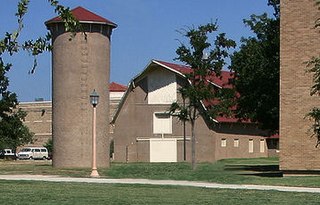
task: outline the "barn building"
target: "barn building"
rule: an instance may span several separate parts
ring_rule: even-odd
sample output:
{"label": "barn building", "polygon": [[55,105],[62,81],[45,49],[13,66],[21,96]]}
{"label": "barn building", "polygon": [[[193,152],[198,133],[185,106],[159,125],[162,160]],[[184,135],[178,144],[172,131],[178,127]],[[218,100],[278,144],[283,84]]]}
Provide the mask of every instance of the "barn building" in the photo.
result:
{"label": "barn building", "polygon": [[[176,101],[182,103],[182,99],[178,91],[179,87],[186,85],[187,81],[184,75],[192,70],[188,67],[171,63],[156,60],[152,60],[141,73],[132,79],[125,93],[111,122],[114,127],[113,133],[111,135],[114,140],[114,160],[122,162],[174,162],[183,161],[184,143],[183,124],[175,117],[168,114],[169,108],[172,103]],[[201,115],[196,122],[196,157],[199,162],[212,162],[220,159],[229,158],[238,158],[265,157],[276,154],[277,147],[275,142],[279,139],[265,137],[266,133],[258,128],[257,124],[246,122],[239,122],[238,119],[222,117],[214,119]],[[210,80],[213,87],[219,89],[228,85],[229,80],[232,76],[231,72],[222,71],[221,77],[217,77],[213,76]],[[186,127],[186,144],[187,161],[191,159],[190,152],[190,126],[187,122]]]}

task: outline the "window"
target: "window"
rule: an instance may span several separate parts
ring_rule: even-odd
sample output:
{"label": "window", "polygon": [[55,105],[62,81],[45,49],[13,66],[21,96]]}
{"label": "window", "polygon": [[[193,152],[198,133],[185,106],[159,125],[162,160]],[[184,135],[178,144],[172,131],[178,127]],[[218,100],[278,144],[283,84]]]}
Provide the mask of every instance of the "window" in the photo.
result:
{"label": "window", "polygon": [[264,139],[260,139],[260,153],[264,153],[265,151],[265,140]]}
{"label": "window", "polygon": [[162,112],[163,113],[154,113],[153,120],[153,133],[156,134],[172,134],[172,117],[170,114]]}
{"label": "window", "polygon": [[254,151],[253,147],[254,143],[253,145],[253,139],[249,139],[249,153],[253,153],[253,149]]}
{"label": "window", "polygon": [[234,147],[239,147],[239,139],[234,139]]}
{"label": "window", "polygon": [[222,140],[221,138],[221,147],[226,147],[227,145],[227,139],[223,138]]}

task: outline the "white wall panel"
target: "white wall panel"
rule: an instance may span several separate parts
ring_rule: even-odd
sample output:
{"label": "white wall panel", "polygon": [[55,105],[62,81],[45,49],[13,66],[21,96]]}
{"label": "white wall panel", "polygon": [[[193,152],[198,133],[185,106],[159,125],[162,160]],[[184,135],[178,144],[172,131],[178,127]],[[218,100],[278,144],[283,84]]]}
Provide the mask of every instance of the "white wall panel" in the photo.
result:
{"label": "white wall panel", "polygon": [[165,70],[161,70],[159,69],[154,71],[148,75],[148,104],[171,104],[171,103],[176,101],[177,97],[177,87],[176,78],[175,74]]}
{"label": "white wall panel", "polygon": [[153,118],[153,133],[156,134],[172,134],[172,116],[168,115],[170,114],[162,113],[154,113]]}
{"label": "white wall panel", "polygon": [[157,139],[150,139],[150,162],[177,162],[177,140],[175,139],[167,139],[169,138],[163,139],[159,138]]}

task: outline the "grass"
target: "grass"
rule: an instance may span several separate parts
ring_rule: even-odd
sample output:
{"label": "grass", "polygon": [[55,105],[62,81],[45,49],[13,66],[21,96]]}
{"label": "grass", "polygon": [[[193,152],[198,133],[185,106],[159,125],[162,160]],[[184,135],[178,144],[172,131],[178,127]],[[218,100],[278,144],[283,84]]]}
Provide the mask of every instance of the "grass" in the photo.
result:
{"label": "grass", "polygon": [[278,158],[259,158],[257,159],[231,159],[221,160],[215,163],[202,163],[198,165],[196,170],[192,172],[190,164],[184,163],[174,163],[170,164],[160,163],[155,164],[139,163],[126,164],[116,163],[111,166],[113,167],[102,174],[112,178],[137,178],[160,179],[187,180],[194,181],[203,181],[232,184],[249,184],[272,185],[297,186],[316,187],[320,187],[320,176],[295,176],[279,177],[280,173],[278,170]]}
{"label": "grass", "polygon": [[[146,204],[250,204],[318,204],[320,199],[320,194],[268,191],[213,189],[171,186],[129,185],[92,184],[84,183],[64,183],[42,182],[20,181],[8,181],[0,180],[0,195],[1,197],[0,204],[80,204],[137,204],[141,205]],[[215,163],[204,163],[198,164],[197,169],[193,171],[189,163],[112,163],[111,169],[99,169],[100,175],[106,178],[134,178],[167,179],[199,181],[207,181],[223,183],[244,184],[257,184],[280,185],[299,186],[320,187],[320,177],[274,177],[274,173],[278,173],[278,158],[260,158],[258,159],[232,159],[222,160]],[[90,173],[90,169],[57,169],[52,167],[50,161],[2,161],[0,163],[0,174],[34,174],[55,175],[79,177],[88,177]]]}
{"label": "grass", "polygon": [[83,205],[92,204],[115,204],[119,205],[124,204],[138,205],[149,204],[173,204],[177,205],[184,204],[202,205],[207,204],[262,204],[266,205],[271,204],[319,204],[320,194],[302,193],[297,193],[270,191],[238,190],[213,189],[169,186],[128,185],[89,184],[85,183],[61,183],[39,182],[30,182],[22,181],[18,182],[10,181],[0,181],[0,195],[1,197],[0,204],[11,204],[15,205],[24,204],[36,205],[39,204],[43,205],[58,204],[62,205],[71,204]]}
{"label": "grass", "polygon": [[41,160],[24,160],[10,161],[0,160],[0,174],[4,175],[9,174],[22,174],[43,175],[58,175],[62,176],[79,177],[88,177],[90,174],[90,169],[76,168],[65,168],[61,169],[53,168],[51,164],[51,161]]}
{"label": "grass", "polygon": [[[197,169],[193,171],[189,163],[131,163],[127,164],[123,163],[112,163],[111,168],[107,169],[98,169],[101,176],[105,178],[136,178],[159,179],[187,180],[194,181],[203,181],[233,184],[253,184],[276,185],[295,186],[320,187],[320,176],[302,176],[279,177],[278,164],[278,158],[257,158],[255,159],[231,159],[221,160],[215,163],[204,163],[198,164]],[[79,177],[88,177],[90,173],[90,169],[58,169],[52,168],[50,161],[42,161],[0,161],[0,174],[34,174],[55,175]]]}

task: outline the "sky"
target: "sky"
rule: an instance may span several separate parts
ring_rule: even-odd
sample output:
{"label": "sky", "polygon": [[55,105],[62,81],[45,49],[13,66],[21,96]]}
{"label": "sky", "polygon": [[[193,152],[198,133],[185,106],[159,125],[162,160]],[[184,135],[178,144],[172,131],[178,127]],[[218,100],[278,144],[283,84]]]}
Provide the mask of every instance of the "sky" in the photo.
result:
{"label": "sky", "polygon": [[[261,14],[265,12],[272,16],[273,8],[267,5],[267,0],[153,0],[59,0],[60,3],[71,8],[81,6],[119,25],[113,32],[111,38],[111,68],[110,81],[117,82],[126,86],[132,78],[141,72],[152,59],[174,62],[174,60],[177,56],[175,52],[181,42],[186,42],[186,40],[178,31],[189,27],[207,24],[211,21],[215,22],[217,20],[219,33],[224,32],[230,38],[236,41],[239,47],[241,37],[247,37],[253,35],[248,27],[243,24],[243,19],[249,18],[251,14]],[[13,67],[9,73],[9,77],[10,83],[9,90],[16,93],[20,102],[28,102],[33,101],[37,98],[42,98],[45,100],[51,100],[52,76],[51,53],[47,52],[38,57],[38,66],[34,74],[28,74],[33,64],[33,59],[28,53],[20,52],[19,54],[12,57],[5,56],[5,60],[13,63]],[[25,26],[20,37],[21,41],[45,35],[47,32],[44,22],[56,16],[53,9],[46,0],[30,0],[30,5],[28,14],[24,18]],[[17,25],[14,15],[16,11],[16,7],[18,0],[1,0],[1,4],[6,6],[0,6],[0,38],[2,38],[7,31],[11,32],[16,29]]]}

